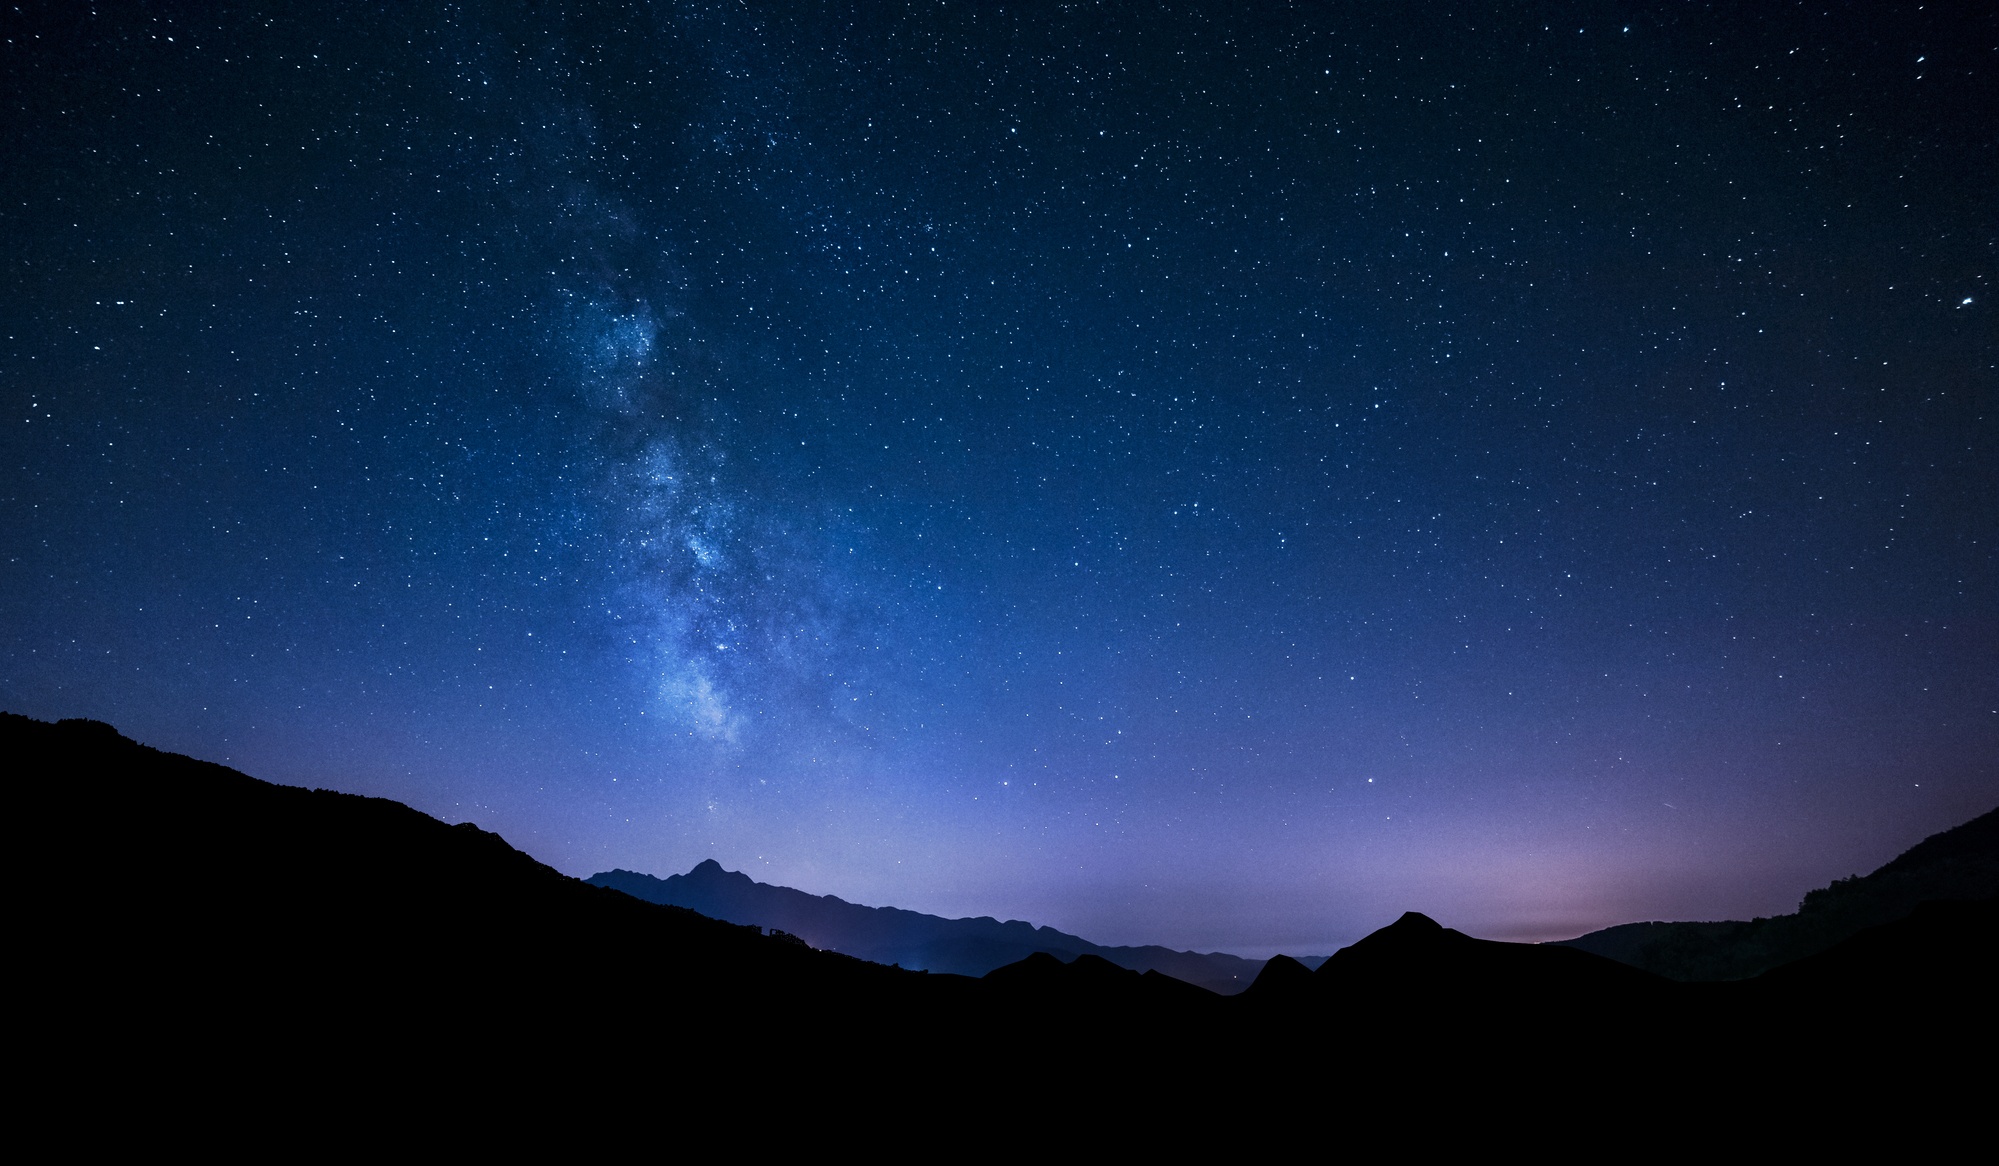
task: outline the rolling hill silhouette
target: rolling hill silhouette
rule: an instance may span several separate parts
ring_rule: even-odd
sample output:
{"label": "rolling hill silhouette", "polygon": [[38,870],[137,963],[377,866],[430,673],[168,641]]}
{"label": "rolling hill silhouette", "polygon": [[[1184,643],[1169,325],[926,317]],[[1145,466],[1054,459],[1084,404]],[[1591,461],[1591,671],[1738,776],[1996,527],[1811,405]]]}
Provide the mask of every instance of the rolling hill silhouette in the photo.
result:
{"label": "rolling hill silhouette", "polygon": [[[1503,1127],[1529,1113],[1560,1112],[1570,1130],[1653,1120],[1661,1107],[1747,1121],[1782,1112],[1790,1140],[1876,1115],[1981,1113],[1989,1074],[1952,1067],[1990,1046],[1996,902],[1932,902],[1746,982],[1685,984],[1571,947],[1478,941],[1412,912],[1311,969],[1280,956],[1234,997],[1085,952],[1067,960],[1041,951],[976,978],[887,967],[566,877],[470,824],[447,825],[391,800],[277,785],[134,743],[97,721],[46,723],[0,713],[0,753],[11,762],[19,863],[20,1063],[31,1067],[27,1104],[110,1109],[117,1129],[268,1147],[443,1114],[517,1141],[529,1130],[571,1147],[589,1125],[710,1130],[739,1139],[788,1123],[952,1146],[999,1136],[1041,1139],[1040,1120],[1170,1136],[1241,1137],[1243,1130],[1322,1130],[1329,1117]],[[1924,870],[1961,850],[1948,835],[1888,872]]]}
{"label": "rolling hill silhouette", "polygon": [[[26,783],[28,818],[54,828],[35,840],[37,864],[55,880],[35,908],[49,986],[87,1001],[90,1031],[127,1034],[138,1049],[158,1051],[157,1071],[171,1071],[176,1048],[220,1049],[245,1064],[280,1059],[298,1070],[297,1050],[314,1050],[332,1075],[376,1042],[407,1050],[414,1042],[480,1077],[522,1058],[588,1059],[633,1038],[697,1048],[724,1061],[776,1039],[834,1045],[880,1031],[876,1003],[890,1000],[911,1017],[975,983],[876,965],[596,887],[557,872],[470,824],[447,825],[391,800],[268,784],[224,767],[145,748],[97,721],[46,723],[0,714],[0,745]],[[707,1005],[685,1012],[608,993],[607,986],[643,983],[654,1000]],[[394,1075],[412,1066],[392,1064],[371,1071]]]}
{"label": "rolling hill silhouette", "polygon": [[1226,954],[1175,951],[1161,946],[1108,947],[1044,926],[987,917],[952,919],[890,907],[871,907],[752,880],[745,874],[727,871],[710,858],[683,875],[661,878],[619,869],[592,875],[586,882],[619,890],[645,901],[687,908],[714,918],[786,931],[817,947],[904,968],[978,976],[1042,952],[1068,961],[1087,954],[1134,972],[1156,971],[1225,995],[1241,992],[1255,979],[1264,962]]}
{"label": "rolling hill silhouette", "polygon": [[1824,952],[1870,928],[1903,920],[1926,902],[1970,902],[1999,896],[1999,808],[1928,838],[1867,876],[1842,879],[1805,895],[1796,913],[1747,921],[1632,923],[1611,927],[1558,943],[1683,981],[1743,980]]}

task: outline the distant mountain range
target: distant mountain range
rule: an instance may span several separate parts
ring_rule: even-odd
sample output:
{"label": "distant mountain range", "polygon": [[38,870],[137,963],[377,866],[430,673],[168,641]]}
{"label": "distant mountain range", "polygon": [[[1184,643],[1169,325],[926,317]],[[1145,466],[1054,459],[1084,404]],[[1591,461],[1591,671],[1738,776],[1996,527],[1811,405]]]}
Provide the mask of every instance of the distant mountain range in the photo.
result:
{"label": "distant mountain range", "polygon": [[[1917,1148],[1946,1129],[1962,1140],[1988,1111],[1999,900],[1931,901],[1744,982],[1690,985],[1574,947],[1474,940],[1413,912],[1311,968],[1280,955],[1233,997],[1086,951],[1070,957],[1040,950],[977,978],[886,966],[566,877],[470,824],[447,825],[391,800],[276,785],[134,743],[98,721],[46,723],[0,713],[0,754],[9,764],[17,1059],[28,1068],[16,1108],[94,1140],[184,1138],[269,1150],[323,1145],[336,1134],[389,1146],[415,1122],[455,1147],[498,1142],[568,1153],[615,1129],[621,1149],[699,1135],[707,1145],[766,1146],[775,1131],[835,1144],[964,1156],[996,1145],[1071,1146],[1080,1129],[1108,1145],[1239,1146],[1326,1136],[1336,1121],[1405,1145],[1479,1133],[1682,1141],[1700,1153],[1766,1128],[1787,1147],[1868,1129]],[[1831,903],[1897,903],[1949,863],[1979,869],[1986,818],[1925,843]],[[694,881],[800,895],[698,867]]]}
{"label": "distant mountain range", "polygon": [[713,918],[786,932],[816,947],[887,965],[977,977],[1042,952],[1067,962],[1087,953],[1134,972],[1156,971],[1224,995],[1240,993],[1253,982],[1265,963],[1228,954],[1178,951],[1155,945],[1108,947],[1048,927],[984,917],[951,919],[892,907],[872,907],[755,881],[745,874],[727,871],[713,859],[701,862],[687,873],[661,878],[620,869],[594,874],[586,882],[618,890],[648,902],[686,908]]}
{"label": "distant mountain range", "polygon": [[[714,918],[790,933],[812,946],[883,964],[977,977],[1040,952],[1068,961],[1087,953],[1134,972],[1156,971],[1228,996],[1244,991],[1254,982],[1266,963],[1223,953],[1177,951],[1155,945],[1108,947],[1047,927],[986,917],[949,919],[892,907],[870,907],[753,880],[710,859],[684,874],[662,878],[620,869],[595,874],[585,881],[655,903],[686,908]],[[1866,929],[1906,918],[1924,901],[1968,902],[1999,896],[1999,808],[1968,823],[1930,837],[1870,875],[1845,879],[1808,893],[1795,914],[1744,921],[1630,923],[1555,943],[1680,981],[1744,980],[1826,950]],[[1326,956],[1299,960],[1307,970],[1319,968]]]}
{"label": "distant mountain range", "polygon": [[1827,950],[1867,929],[1907,918],[1924,901],[1970,902],[1999,896],[1999,808],[1962,825],[1930,837],[1867,876],[1842,879],[1805,895],[1796,913],[1747,921],[1647,922],[1618,925],[1558,943],[1680,981],[1745,980]]}

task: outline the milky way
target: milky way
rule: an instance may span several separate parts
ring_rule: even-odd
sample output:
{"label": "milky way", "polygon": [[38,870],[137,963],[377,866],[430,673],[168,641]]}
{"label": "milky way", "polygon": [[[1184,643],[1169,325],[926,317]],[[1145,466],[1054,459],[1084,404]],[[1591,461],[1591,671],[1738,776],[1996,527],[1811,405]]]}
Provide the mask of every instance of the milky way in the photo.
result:
{"label": "milky way", "polygon": [[1483,936],[1538,939],[1634,918],[1764,915],[1999,801],[1994,265],[1998,16],[1928,4],[1755,14],[1593,4],[1402,9],[936,5],[599,5],[563,9],[252,7],[211,19],[141,9],[6,16],[4,569],[0,578],[0,704],[31,716],[99,716],[140,739],[273,778],[380,794],[493,829],[561,870],[681,871],[702,859],[847,899],[1046,922],[1101,941],[1320,953],[1414,908]]}

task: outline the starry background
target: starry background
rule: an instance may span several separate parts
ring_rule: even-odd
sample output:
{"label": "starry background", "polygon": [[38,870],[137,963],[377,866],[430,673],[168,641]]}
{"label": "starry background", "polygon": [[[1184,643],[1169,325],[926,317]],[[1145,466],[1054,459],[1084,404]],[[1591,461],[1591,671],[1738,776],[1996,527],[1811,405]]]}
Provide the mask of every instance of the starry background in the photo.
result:
{"label": "starry background", "polygon": [[560,870],[683,870],[702,858],[816,892],[945,913],[1025,917],[1105,941],[1322,954],[1413,908],[1490,938],[1545,939],[1631,919],[1766,915],[1999,802],[1999,442],[1995,442],[1999,14],[1982,4],[1644,5],[555,4],[211,5],[39,5],[6,13],[0,161],[0,705],[29,715],[101,717],[138,739],[278,780],[379,794],[492,829]]}

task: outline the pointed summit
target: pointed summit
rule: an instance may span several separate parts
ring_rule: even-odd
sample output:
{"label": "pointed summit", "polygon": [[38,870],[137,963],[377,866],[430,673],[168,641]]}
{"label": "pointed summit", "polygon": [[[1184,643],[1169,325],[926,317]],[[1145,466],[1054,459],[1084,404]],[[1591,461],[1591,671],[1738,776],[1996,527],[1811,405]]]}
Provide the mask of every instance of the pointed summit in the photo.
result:
{"label": "pointed summit", "polygon": [[1161,947],[1110,947],[1017,919],[1002,923],[990,916],[954,920],[897,908],[878,908],[759,882],[747,873],[727,870],[714,860],[702,860],[687,872],[662,878],[625,871],[602,872],[585,881],[652,902],[686,908],[716,919],[788,932],[805,938],[810,944],[877,963],[978,977],[1042,951],[1056,953],[1057,963],[1090,953],[1132,972],[1155,971],[1224,995],[1242,991],[1254,978],[1262,963],[1220,953],[1177,952]]}
{"label": "pointed summit", "polygon": [[1311,992],[1314,981],[1312,970],[1289,956],[1277,955],[1268,960],[1243,995],[1253,999],[1264,1000],[1280,998],[1288,999],[1299,994]]}
{"label": "pointed summit", "polygon": [[1438,932],[1444,930],[1438,922],[1419,912],[1410,911],[1405,913],[1391,926],[1391,930]]}

